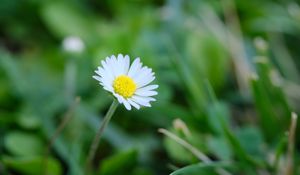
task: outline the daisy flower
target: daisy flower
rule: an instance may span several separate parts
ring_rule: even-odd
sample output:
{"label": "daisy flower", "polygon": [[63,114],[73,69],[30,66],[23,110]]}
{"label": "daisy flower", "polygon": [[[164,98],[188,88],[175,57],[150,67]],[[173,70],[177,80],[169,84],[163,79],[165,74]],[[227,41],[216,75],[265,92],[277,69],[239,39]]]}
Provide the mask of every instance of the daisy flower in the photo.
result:
{"label": "daisy flower", "polygon": [[85,46],[82,40],[81,39],[81,38],[74,36],[68,36],[70,37],[66,37],[63,41],[63,49],[66,51],[76,53],[80,53],[84,50]]}
{"label": "daisy flower", "polygon": [[140,63],[140,58],[136,58],[130,67],[130,59],[128,55],[123,56],[121,53],[117,57],[113,55],[101,61],[102,66],[99,66],[95,73],[98,75],[94,75],[93,78],[99,81],[103,88],[113,94],[117,99],[119,103],[124,105],[127,110],[131,110],[132,106],[139,110],[143,106],[147,107],[151,107],[150,101],[156,101],[152,96],[158,95],[155,89],[159,88],[156,84],[149,85],[155,78],[154,73],[151,69],[146,66],[143,66],[141,62]]}

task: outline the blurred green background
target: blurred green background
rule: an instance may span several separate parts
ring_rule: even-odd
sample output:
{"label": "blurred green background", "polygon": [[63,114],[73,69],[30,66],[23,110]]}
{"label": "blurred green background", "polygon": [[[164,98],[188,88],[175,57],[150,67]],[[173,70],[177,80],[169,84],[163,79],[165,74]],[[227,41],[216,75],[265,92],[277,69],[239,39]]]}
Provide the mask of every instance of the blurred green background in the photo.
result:
{"label": "blurred green background", "polygon": [[[113,99],[92,77],[96,68],[106,56],[122,53],[127,54],[133,59],[139,56],[143,63],[153,69],[156,74],[155,83],[159,85],[157,101],[152,103],[153,107],[127,111],[121,105],[106,129],[93,163],[94,169],[93,174],[104,175],[163,175],[173,173],[172,175],[228,175],[232,174],[247,175],[285,175],[300,174],[299,136],[300,126],[296,132],[295,144],[287,138],[291,120],[291,112],[300,112],[300,10],[299,1],[287,0],[130,0],[42,0],[0,0],[0,174],[7,175],[20,174],[31,175],[42,174],[43,164],[48,143],[62,120],[68,113],[72,117],[55,141],[50,150],[47,167],[49,175],[81,175],[91,142],[101,121]],[[192,148],[206,155],[209,161],[204,163],[194,152],[177,141],[158,132],[158,128],[165,128],[188,143]],[[74,106],[75,97],[80,97],[81,101]]]}

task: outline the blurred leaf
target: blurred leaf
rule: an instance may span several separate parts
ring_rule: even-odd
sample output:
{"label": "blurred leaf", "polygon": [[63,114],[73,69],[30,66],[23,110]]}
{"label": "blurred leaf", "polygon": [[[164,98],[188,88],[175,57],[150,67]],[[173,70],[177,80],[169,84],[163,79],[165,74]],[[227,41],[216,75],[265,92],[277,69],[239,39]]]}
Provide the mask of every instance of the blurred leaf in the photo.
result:
{"label": "blurred leaf", "polygon": [[[12,169],[25,175],[33,175],[42,174],[44,169],[43,160],[44,162],[44,157],[25,157],[19,158],[7,157],[3,157],[2,160],[4,165],[11,169]],[[56,159],[52,158],[48,158],[47,166],[48,172],[49,175],[61,175],[62,173],[62,168],[58,161]]]}
{"label": "blurred leaf", "polygon": [[[235,154],[238,159],[243,162],[248,166],[265,166],[260,162],[262,161],[257,161],[251,157],[242,146],[235,133],[231,130],[230,125],[229,118],[225,116],[229,114],[227,114],[223,112],[220,112],[220,109],[216,108],[216,112],[217,112],[214,117],[217,119],[213,122],[215,122],[218,130],[221,135],[227,142],[230,145],[231,149]],[[212,106],[217,106],[219,102],[218,102],[215,94],[212,88],[212,87],[208,81],[206,81],[206,88],[208,96],[208,100],[209,98]]]}
{"label": "blurred leaf", "polygon": [[39,127],[40,127],[41,123],[41,122],[40,118],[39,118],[31,112],[30,111],[25,109],[26,110],[21,110],[21,111],[18,117],[18,124],[24,128],[29,129],[35,129]]}
{"label": "blurred leaf", "polygon": [[281,167],[279,165],[280,160],[285,154],[286,149],[288,141],[288,139],[286,135],[283,135],[281,139],[278,142],[276,146],[275,153],[275,158],[273,163],[272,164],[272,168],[276,170],[277,170]]}
{"label": "blurred leaf", "polygon": [[[125,132],[121,130],[119,126],[115,125],[112,121],[107,127],[105,130],[103,137],[108,140],[110,144],[112,144],[114,148],[121,149],[126,149],[132,146],[133,142],[133,138]],[[99,126],[99,123],[103,120],[100,120],[94,109],[90,109],[89,106],[85,105],[86,104],[81,103],[77,110],[78,110],[79,116],[82,122],[84,123],[95,132],[96,132]]]}
{"label": "blurred leaf", "polygon": [[167,50],[171,53],[170,59],[173,63],[174,67],[178,74],[184,86],[184,90],[186,90],[186,93],[189,98],[188,97],[189,102],[193,108],[191,109],[198,109],[193,111],[195,111],[195,113],[200,114],[204,108],[206,102],[205,95],[203,91],[203,83],[202,81],[198,81],[196,80],[196,76],[192,76],[194,75],[192,70],[189,66],[185,59],[186,59],[176,46],[174,43],[175,43],[169,35],[164,35],[165,41],[167,46]]}
{"label": "blurred leaf", "polygon": [[0,73],[0,85],[1,83],[0,90],[0,103],[2,108],[8,108],[12,106],[13,105],[12,102],[13,102],[12,93],[10,88],[11,88],[9,84],[5,82],[9,81],[5,78],[2,78],[1,71]]}
{"label": "blurred leaf", "polygon": [[67,3],[64,1],[44,1],[43,7],[41,10],[41,15],[44,21],[51,31],[57,36],[63,38],[63,37],[73,35],[78,36],[84,38],[91,38],[92,35],[95,34],[95,29],[93,25],[94,25],[91,21],[92,18],[86,13],[82,13],[79,8],[74,4],[76,3]]}
{"label": "blurred leaf", "polygon": [[237,133],[238,140],[240,141],[241,145],[245,150],[247,153],[252,155],[253,156],[260,156],[261,158],[265,156],[265,155],[261,154],[263,153],[262,147],[263,149],[263,144],[264,144],[262,135],[258,128],[251,126],[247,126],[249,127],[243,127],[238,130]]}
{"label": "blurred leaf", "polygon": [[169,175],[219,175],[216,170],[218,168],[223,168],[223,166],[225,166],[220,163],[213,163],[209,164],[197,163],[199,164],[190,165],[175,171]]}
{"label": "blurred leaf", "polygon": [[110,175],[121,174],[125,172],[127,173],[125,174],[130,174],[130,173],[137,162],[137,151],[135,150],[128,150],[130,151],[122,152],[118,153],[102,161],[98,175]]}
{"label": "blurred leaf", "polygon": [[[270,2],[264,6],[261,6],[261,12],[265,13],[254,20],[251,21],[250,25],[252,30],[262,31],[269,32],[279,32],[292,34],[296,32],[296,29],[299,29],[299,26],[296,21],[292,20],[292,19],[288,13],[288,11],[284,6],[277,3]],[[272,23],[272,25],[267,25],[267,23]]]}
{"label": "blurred leaf", "polygon": [[220,137],[209,137],[208,139],[208,143],[207,143],[209,151],[217,156],[219,159],[224,160],[230,160],[232,158],[232,154],[233,154],[231,149],[228,145],[228,144],[224,138]]}
{"label": "blurred leaf", "polygon": [[247,166],[247,168],[253,167],[264,167],[266,163],[259,159],[254,159],[251,154],[248,154],[245,149],[244,149],[234,133],[234,132],[231,131],[227,125],[223,123],[224,134],[226,138],[228,143],[230,144],[231,148],[235,154],[237,158]]}
{"label": "blurred leaf", "polygon": [[19,65],[11,55],[5,51],[4,51],[0,49],[0,67],[3,69],[10,81],[12,89],[11,90],[15,93],[19,95],[24,95],[27,89],[27,85],[23,76],[22,77],[23,73],[20,68]]}
{"label": "blurred leaf", "polygon": [[[198,77],[201,79],[206,78],[211,82],[212,86],[216,89],[220,89],[223,85],[225,81],[229,69],[228,58],[227,54],[221,43],[208,32],[210,31],[201,31],[197,30],[197,32],[192,33],[188,35],[186,49],[189,56],[187,57],[190,62],[190,66],[193,70],[193,76]],[[199,78],[195,78],[196,80]],[[194,29],[191,30],[195,31]]]}
{"label": "blurred leaf", "polygon": [[209,80],[206,80],[205,83],[205,88],[208,101],[207,104],[206,109],[208,120],[208,124],[209,124],[211,129],[217,134],[222,136],[224,133],[223,125],[227,125],[226,126],[230,125],[230,117],[228,108],[225,103],[220,102],[218,101],[215,93],[213,88],[210,83]]}
{"label": "blurred leaf", "polygon": [[[172,159],[181,163],[188,163],[195,162],[197,160],[192,153],[185,148],[181,145],[176,142],[172,139],[168,137],[165,137],[164,140],[164,144],[168,153]],[[172,130],[171,131],[171,132],[176,133],[176,131]]]}
{"label": "blurred leaf", "polygon": [[16,132],[11,132],[6,135],[5,136],[5,145],[6,149],[10,151],[12,154],[22,156],[29,156],[38,155],[42,154],[44,150],[44,146],[42,142],[38,137],[37,135],[33,134],[26,133],[18,131],[14,131]]}
{"label": "blurred leaf", "polygon": [[35,117],[37,116],[29,115],[20,115],[18,121],[21,126],[27,129],[35,129],[40,126],[40,122],[39,118]]}
{"label": "blurred leaf", "polygon": [[208,121],[211,128],[214,132],[220,135],[222,135],[223,131],[222,122],[226,122],[227,126],[230,122],[229,121],[229,111],[227,107],[224,103],[218,102],[214,103],[207,106],[208,114]]}
{"label": "blurred leaf", "polygon": [[258,77],[254,77],[251,81],[252,91],[255,100],[255,104],[258,110],[260,118],[259,117],[260,122],[265,138],[269,141],[274,141],[274,139],[278,139],[278,133],[279,131],[283,132],[288,127],[290,114],[290,109],[283,92],[280,86],[274,84],[274,83],[278,77],[272,77],[272,68],[270,64],[266,58],[263,57],[258,59],[256,64],[258,73]]}
{"label": "blurred leaf", "polygon": [[[16,0],[5,0],[1,2],[3,3],[0,7],[0,15],[2,19],[8,18],[14,15],[18,9],[20,2],[19,2]],[[4,19],[2,22],[5,21]]]}
{"label": "blurred leaf", "polygon": [[134,170],[132,174],[133,175],[153,175],[153,173],[149,170],[139,167],[135,169]]}

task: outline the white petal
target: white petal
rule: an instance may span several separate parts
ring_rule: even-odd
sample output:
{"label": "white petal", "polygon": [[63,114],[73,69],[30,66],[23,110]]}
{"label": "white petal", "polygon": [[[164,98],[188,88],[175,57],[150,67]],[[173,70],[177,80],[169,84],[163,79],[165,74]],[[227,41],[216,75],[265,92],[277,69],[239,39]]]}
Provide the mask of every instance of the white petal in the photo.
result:
{"label": "white petal", "polygon": [[144,91],[139,89],[139,90],[136,91],[135,94],[141,96],[153,96],[159,94],[155,91]]}
{"label": "white petal", "polygon": [[118,76],[122,74],[124,74],[124,66],[123,55],[122,54],[118,54],[117,58],[117,62],[116,67],[117,67],[116,72],[116,76]]}
{"label": "white petal", "polygon": [[99,81],[100,81],[103,86],[111,87],[112,85],[112,83],[113,81],[106,78],[107,77],[101,77],[96,75],[94,76],[93,77],[93,78]]}
{"label": "white petal", "polygon": [[113,71],[109,64],[108,65],[108,60],[111,58],[107,57],[106,60],[106,61],[101,60],[103,61],[101,61],[103,68],[106,73],[107,78],[110,79],[114,79],[114,76]]}
{"label": "white petal", "polygon": [[108,71],[109,69],[112,73],[114,79],[115,78],[117,77],[116,68],[117,70],[117,61],[115,56],[113,54],[110,58],[106,59],[106,60],[108,67]]}
{"label": "white petal", "polygon": [[130,99],[127,99],[129,103],[137,109],[140,109],[140,105],[139,105]]}
{"label": "white petal", "polygon": [[102,85],[104,89],[110,92],[113,92],[113,87],[110,85],[104,82],[100,82],[100,85]]}
{"label": "white petal", "polygon": [[123,55],[122,54],[118,54],[117,59],[119,61],[123,59]]}
{"label": "white petal", "polygon": [[148,99],[146,98],[141,97],[134,95],[133,97],[132,95],[132,100],[137,103],[143,106],[150,107],[151,107],[151,106]]}
{"label": "white petal", "polygon": [[97,70],[96,69],[95,73],[102,77],[106,75],[106,74],[105,70],[101,67],[99,66]]}
{"label": "white petal", "polygon": [[108,91],[111,92],[113,92],[113,88],[110,86],[103,85],[103,88]]}
{"label": "white petal", "polygon": [[95,75],[91,77],[93,77],[93,78],[100,82],[102,82],[101,77],[96,75]]}
{"label": "white petal", "polygon": [[130,77],[132,77],[141,69],[142,65],[142,63],[140,63],[140,58],[136,58],[132,64],[129,70],[127,75]]}
{"label": "white petal", "polygon": [[150,102],[152,101],[156,101],[156,99],[152,97],[144,97],[142,98]]}
{"label": "white petal", "polygon": [[149,69],[149,68],[145,66],[145,67],[140,68],[142,69],[137,70],[137,73],[131,77],[137,81],[142,78],[146,76],[150,75],[150,74],[152,71],[152,69]]}
{"label": "white petal", "polygon": [[127,75],[129,70],[130,63],[130,59],[128,55],[125,55],[124,60],[124,75]]}
{"label": "white petal", "polygon": [[138,85],[138,88],[142,87],[148,84],[154,80],[155,79],[154,74],[151,69],[146,66],[139,70],[140,71],[136,74],[134,75],[137,75],[132,77],[137,85]]}
{"label": "white petal", "polygon": [[123,97],[115,93],[112,94],[116,97],[117,97],[118,100],[120,104],[124,104],[124,105],[127,110],[131,110],[131,106],[127,100]]}
{"label": "white petal", "polygon": [[141,90],[145,91],[157,89],[159,86],[157,85],[149,85],[142,88],[137,89],[139,90]]}
{"label": "white petal", "polygon": [[123,102],[123,98],[119,95],[113,92],[113,94],[117,99],[120,104],[124,103]]}
{"label": "white petal", "polygon": [[137,88],[140,88],[146,85],[147,85],[152,82],[155,78],[154,76],[149,76],[147,77],[146,77],[140,81],[137,81],[136,84],[137,84]]}
{"label": "white petal", "polygon": [[122,98],[123,102],[123,103],[125,107],[127,110],[131,110],[131,106],[127,100],[122,97],[123,99]]}

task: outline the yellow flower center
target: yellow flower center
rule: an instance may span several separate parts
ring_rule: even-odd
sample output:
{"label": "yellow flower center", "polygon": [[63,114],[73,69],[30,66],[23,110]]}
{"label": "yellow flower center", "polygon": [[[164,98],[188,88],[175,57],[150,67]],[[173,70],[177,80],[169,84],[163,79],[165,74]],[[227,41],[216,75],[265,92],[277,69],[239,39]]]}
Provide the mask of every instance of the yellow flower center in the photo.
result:
{"label": "yellow flower center", "polygon": [[128,98],[132,96],[136,90],[136,85],[132,78],[131,78],[128,76],[124,75],[120,75],[114,80],[113,85],[114,91],[118,94],[124,97],[124,98]]}

